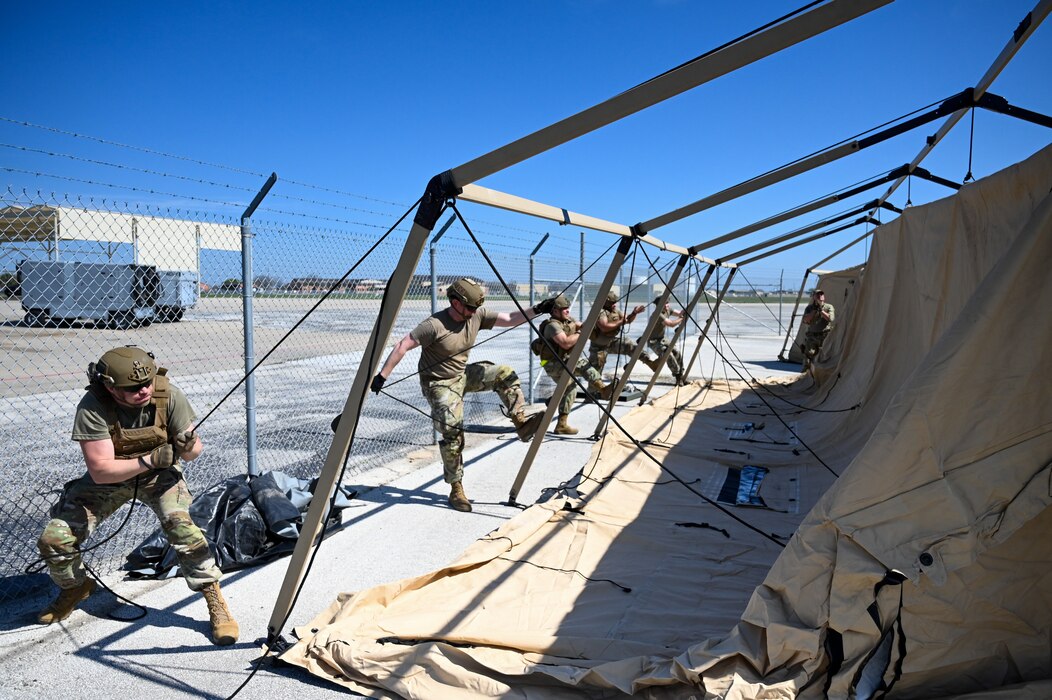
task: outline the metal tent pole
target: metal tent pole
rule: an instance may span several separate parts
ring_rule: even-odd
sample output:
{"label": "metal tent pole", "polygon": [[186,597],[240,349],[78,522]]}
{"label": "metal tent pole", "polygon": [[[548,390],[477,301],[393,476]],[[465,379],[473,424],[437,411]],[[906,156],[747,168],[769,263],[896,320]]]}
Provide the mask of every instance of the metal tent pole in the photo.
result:
{"label": "metal tent pole", "polygon": [[[690,254],[680,256],[676,263],[660,296],[660,302],[654,309],[647,320],[647,324],[643,331],[639,342],[635,344],[635,352],[632,353],[632,357],[629,361],[630,366],[622,380],[621,384],[628,383],[626,378],[635,364],[635,360],[639,360],[646,350],[647,342],[661,319],[661,314],[676,282],[680,282],[680,275],[690,259]],[[646,396],[663,366],[659,360],[658,368],[656,367],[645,392],[640,400],[641,406],[646,399]],[[595,435],[600,435],[603,433],[597,424],[595,430]],[[612,407],[613,402],[609,403]],[[615,394],[614,401],[617,398]]]}
{"label": "metal tent pole", "polygon": [[567,370],[562,372],[536,432],[531,442],[509,493],[508,503],[514,505],[522,486],[543,441],[543,437],[567,388],[574,379],[573,372],[602,310],[602,301],[612,286],[634,241],[631,237],[624,237],[619,243],[605,277],[596,292],[595,300],[587,318],[582,325],[578,341],[565,361]]}
{"label": "metal tent pole", "polygon": [[701,347],[707,336],[708,331],[718,311],[719,306],[728,290],[732,280],[739,268],[735,265],[730,271],[723,287],[719,293],[715,304],[709,315],[690,360],[683,370],[685,375],[690,372],[699,354]]}
{"label": "metal tent pole", "polygon": [[805,272],[803,278],[793,309],[789,324],[788,325],[784,342],[781,350],[778,355],[778,359],[783,362],[789,362],[789,356],[786,352],[790,342],[798,311],[806,286],[808,278],[812,272],[812,268],[808,268]]}
{"label": "metal tent pole", "polygon": [[746,38],[687,62],[623,92],[603,102],[541,129],[453,169],[451,181],[455,187],[463,187],[520,162],[724,75],[863,15],[887,4],[893,0],[831,0]]}
{"label": "metal tent pole", "polygon": [[[627,383],[636,362],[641,355],[645,346],[645,342],[638,342],[624,370],[615,385],[607,406],[607,412],[602,413],[593,433],[593,438],[598,439],[605,430],[609,420],[609,413],[613,410],[624,387]],[[662,302],[661,308],[675,286],[683,270],[690,259],[690,255],[686,254],[680,256],[661,296]],[[656,325],[660,314],[656,309],[649,319],[641,339],[647,339]]]}
{"label": "metal tent pole", "polygon": [[[536,255],[545,242],[549,239],[549,234],[546,232],[540,241],[531,252],[529,258],[529,300],[531,309],[536,304],[535,293],[535,261]],[[535,363],[532,356],[528,356],[529,378],[528,394],[527,398],[529,403],[534,403],[534,385]],[[531,345],[534,339],[534,330],[532,324],[529,327],[529,340]]]}
{"label": "metal tent pole", "polygon": [[387,284],[384,299],[367,347],[354,378],[322,470],[316,482],[311,501],[292,555],[268,625],[268,644],[280,634],[304,575],[304,568],[320,538],[337,480],[350,447],[371,380],[380,367],[382,351],[386,346],[425,245],[447,198],[452,195],[448,180],[440,174],[431,179],[421,202],[397,265]]}

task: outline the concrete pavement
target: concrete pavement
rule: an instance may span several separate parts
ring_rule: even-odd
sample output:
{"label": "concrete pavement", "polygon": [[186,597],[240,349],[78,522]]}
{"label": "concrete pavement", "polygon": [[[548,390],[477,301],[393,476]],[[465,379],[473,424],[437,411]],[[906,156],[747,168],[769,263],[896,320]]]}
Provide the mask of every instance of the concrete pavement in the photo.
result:
{"label": "concrete pavement", "polygon": [[[45,628],[34,623],[35,615],[48,601],[43,596],[20,600],[4,606],[0,633],[7,642],[0,650],[0,698],[125,698],[147,694],[156,700],[229,697],[245,682],[254,666],[289,559],[283,558],[263,566],[226,575],[223,590],[241,628],[241,639],[232,647],[213,647],[203,597],[188,590],[181,579],[136,581],[107,576],[104,583],[148,610],[144,618],[129,622],[110,619],[110,615],[128,617],[137,612],[106,591],[98,591],[65,621]],[[460,513],[448,507],[440,462],[403,460],[360,476],[358,483],[349,483],[360,495],[344,513],[342,525],[323,542],[283,633],[290,638],[293,626],[305,624],[340,595],[433,570],[456,558],[468,545],[520,511],[503,504],[528,447],[510,434],[471,436],[465,456],[465,488],[474,505],[473,513]],[[517,500],[530,505],[547,489],[572,477],[587,461],[594,444],[589,438],[600,414],[596,405],[579,403],[570,421],[582,430],[574,438],[560,438],[548,433]],[[236,696],[240,698],[298,697],[305,700],[329,696],[342,691],[297,669],[266,663]],[[767,332],[729,338],[735,353],[752,376],[793,375],[797,368],[775,361],[783,338]],[[738,376],[706,344],[693,374]],[[617,406],[615,416],[632,410],[634,402]],[[663,381],[655,388],[655,395],[675,388]],[[637,373],[639,387],[645,386],[646,368]]]}

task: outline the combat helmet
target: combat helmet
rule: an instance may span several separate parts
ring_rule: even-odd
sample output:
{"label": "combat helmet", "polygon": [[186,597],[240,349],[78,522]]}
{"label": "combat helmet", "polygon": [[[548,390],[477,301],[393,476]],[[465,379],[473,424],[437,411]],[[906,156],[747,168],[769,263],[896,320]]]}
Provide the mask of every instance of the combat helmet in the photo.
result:
{"label": "combat helmet", "polygon": [[610,290],[606,296],[606,303],[617,303],[620,297],[616,291]]}
{"label": "combat helmet", "polygon": [[476,308],[482,306],[485,300],[485,294],[481,285],[477,282],[469,278],[465,277],[457,280],[447,288],[447,296],[450,300],[455,299],[468,306]]}
{"label": "combat helmet", "polygon": [[570,308],[571,305],[569,299],[565,295],[560,294],[554,299],[553,306],[554,308],[565,309]]}
{"label": "combat helmet", "polygon": [[133,345],[110,349],[97,362],[89,363],[87,371],[89,381],[93,384],[102,384],[109,387],[128,387],[145,384],[152,382],[157,373],[157,366],[153,354]]}

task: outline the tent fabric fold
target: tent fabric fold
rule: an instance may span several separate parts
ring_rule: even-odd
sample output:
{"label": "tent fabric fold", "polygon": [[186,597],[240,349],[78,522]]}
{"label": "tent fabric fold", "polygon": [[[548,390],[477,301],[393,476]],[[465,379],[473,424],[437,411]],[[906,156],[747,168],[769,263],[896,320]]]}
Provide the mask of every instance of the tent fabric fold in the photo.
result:
{"label": "tent fabric fold", "polygon": [[[1052,672],[1052,373],[1052,145],[1011,168],[961,188],[955,196],[908,210],[876,231],[864,274],[854,286],[851,313],[833,332],[812,377],[786,382],[713,381],[638,408],[619,422],[652,456],[613,428],[580,474],[549,501],[536,504],[474,545],[445,569],[345,596],[296,631],[300,640],[281,659],[361,693],[395,693],[406,698],[618,696],[643,693],[650,698],[853,698],[860,688],[893,685],[893,698],[1045,697]],[[803,411],[785,422],[765,417],[766,444],[733,442],[729,436],[749,405],[784,407],[774,396],[828,412]],[[749,465],[768,469],[758,493],[768,509],[713,504],[730,469]],[[724,510],[787,543],[783,549],[727,515]],[[807,449],[779,444],[795,434]],[[678,527],[676,523],[705,523],[714,527]]]}

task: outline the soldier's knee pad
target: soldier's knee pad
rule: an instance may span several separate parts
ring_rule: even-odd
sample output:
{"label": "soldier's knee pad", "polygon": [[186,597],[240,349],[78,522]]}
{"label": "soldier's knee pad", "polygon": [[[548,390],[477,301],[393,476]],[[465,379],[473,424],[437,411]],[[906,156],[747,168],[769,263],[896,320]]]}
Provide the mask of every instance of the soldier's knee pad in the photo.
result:
{"label": "soldier's knee pad", "polygon": [[453,450],[462,449],[465,443],[463,431],[457,431],[454,433],[452,432],[444,434],[444,439],[440,440],[439,443],[440,448],[444,450]]}
{"label": "soldier's knee pad", "polygon": [[521,384],[520,380],[516,372],[510,366],[502,365],[497,368],[496,382],[497,388],[511,389]]}
{"label": "soldier's knee pad", "polygon": [[38,540],[38,548],[42,551],[46,549],[50,551],[67,548],[75,544],[76,539],[69,525],[61,521],[52,520],[47,525]]}

